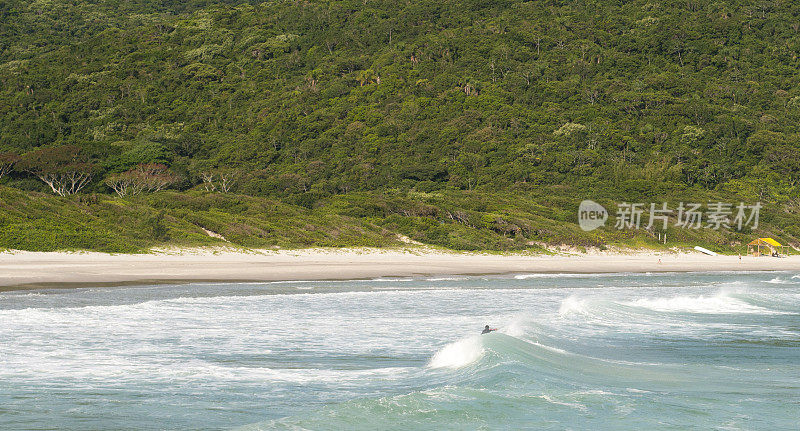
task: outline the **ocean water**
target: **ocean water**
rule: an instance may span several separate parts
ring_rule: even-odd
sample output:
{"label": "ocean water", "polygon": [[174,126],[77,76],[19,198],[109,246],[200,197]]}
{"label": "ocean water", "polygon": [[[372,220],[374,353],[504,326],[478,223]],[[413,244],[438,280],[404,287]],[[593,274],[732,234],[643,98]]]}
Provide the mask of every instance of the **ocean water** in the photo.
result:
{"label": "ocean water", "polygon": [[[308,430],[569,430],[795,430],[800,429],[800,276],[793,273],[692,273],[678,274],[513,275],[486,277],[440,277],[332,282],[220,283],[26,291],[0,293],[0,429],[127,430],[193,429]],[[493,334],[478,335],[485,323],[500,329]]]}

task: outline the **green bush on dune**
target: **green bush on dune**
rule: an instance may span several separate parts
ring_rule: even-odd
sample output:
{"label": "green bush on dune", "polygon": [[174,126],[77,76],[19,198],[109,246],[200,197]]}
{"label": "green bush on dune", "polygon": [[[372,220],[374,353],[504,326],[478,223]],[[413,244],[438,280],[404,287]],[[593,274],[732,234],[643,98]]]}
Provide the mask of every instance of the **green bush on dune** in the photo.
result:
{"label": "green bush on dune", "polygon": [[[402,246],[400,235],[428,245],[455,250],[539,251],[549,245],[571,245],[581,249],[588,247],[604,248],[610,245],[634,248],[662,248],[655,235],[643,230],[616,230],[611,223],[597,231],[585,232],[578,227],[567,202],[564,213],[538,204],[554,198],[543,194],[513,195],[454,191],[425,194],[414,192],[360,192],[323,198],[311,209],[271,199],[231,194],[168,191],[122,199],[103,195],[59,197],[0,186],[0,248],[48,251],[68,249],[82,249],[112,252],[142,252],[152,247],[224,245],[255,248],[344,247],[375,247]],[[800,223],[798,217],[767,208],[758,231],[690,230],[671,227],[666,231],[669,239],[666,247],[702,245],[721,252],[733,253],[744,250],[741,245],[756,235],[777,237],[789,242],[796,242],[795,229]],[[566,202],[581,198],[577,192],[573,197],[562,197]],[[209,236],[206,231],[221,235],[225,240]]]}

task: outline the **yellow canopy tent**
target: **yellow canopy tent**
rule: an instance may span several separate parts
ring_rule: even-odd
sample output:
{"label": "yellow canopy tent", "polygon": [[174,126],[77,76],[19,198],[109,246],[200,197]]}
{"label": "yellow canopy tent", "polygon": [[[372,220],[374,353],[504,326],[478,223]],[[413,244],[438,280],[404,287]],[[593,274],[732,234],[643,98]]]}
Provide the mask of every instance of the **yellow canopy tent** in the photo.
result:
{"label": "yellow canopy tent", "polygon": [[[785,254],[788,250],[788,246],[782,245],[772,238],[757,238],[748,244],[748,254],[752,254],[754,256],[760,256],[769,255],[776,256],[780,254]],[[770,253],[766,254],[762,253],[762,248]]]}

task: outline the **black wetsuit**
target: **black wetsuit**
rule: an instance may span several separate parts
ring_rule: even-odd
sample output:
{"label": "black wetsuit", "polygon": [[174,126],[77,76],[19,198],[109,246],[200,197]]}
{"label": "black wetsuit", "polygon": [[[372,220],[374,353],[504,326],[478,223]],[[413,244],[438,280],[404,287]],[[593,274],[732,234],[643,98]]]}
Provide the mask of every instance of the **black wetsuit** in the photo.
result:
{"label": "black wetsuit", "polygon": [[486,328],[480,333],[482,334],[486,334],[491,332],[495,330],[494,329]]}

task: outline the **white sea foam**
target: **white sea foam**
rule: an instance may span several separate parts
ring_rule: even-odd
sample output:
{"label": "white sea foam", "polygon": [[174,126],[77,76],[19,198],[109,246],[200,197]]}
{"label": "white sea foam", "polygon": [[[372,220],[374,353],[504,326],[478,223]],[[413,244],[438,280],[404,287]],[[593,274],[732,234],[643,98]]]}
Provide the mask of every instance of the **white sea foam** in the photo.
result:
{"label": "white sea foam", "polygon": [[770,314],[775,312],[764,308],[752,305],[723,293],[712,296],[681,296],[666,298],[644,298],[626,302],[621,304],[649,309],[660,312],[677,312],[711,314],[748,313],[759,313]]}
{"label": "white sea foam", "polygon": [[527,274],[518,274],[513,277],[520,280],[536,278],[583,278],[606,277],[620,276],[622,274],[616,273],[555,273],[531,273]]}
{"label": "white sea foam", "polygon": [[593,395],[614,396],[620,395],[612,392],[608,392],[600,389],[593,389],[589,390],[584,390],[575,392],[570,395]]}
{"label": "white sea foam", "polygon": [[[776,284],[795,284],[793,281],[785,279],[778,277],[776,277],[770,280],[764,281],[765,283]],[[796,277],[792,277],[793,280]]]}
{"label": "white sea foam", "polygon": [[[607,272],[603,273],[527,273],[515,275],[513,278],[523,280],[521,279],[541,278],[545,279],[550,278],[604,278],[635,277],[668,277],[673,275],[676,273],[668,272],[645,272],[641,273],[637,272]],[[703,274],[706,272],[693,272],[693,274]]]}
{"label": "white sea foam", "polygon": [[524,324],[521,320],[516,320],[511,322],[508,326],[504,328],[502,332],[508,335],[515,337],[520,337],[526,334],[527,330]]}
{"label": "white sea foam", "polygon": [[425,281],[459,281],[468,280],[468,277],[434,277],[430,278],[426,278]]}
{"label": "white sea foam", "polygon": [[481,341],[480,336],[473,336],[447,345],[436,353],[431,359],[428,365],[431,368],[460,368],[470,364],[480,359],[484,352],[484,349]]}
{"label": "white sea foam", "polygon": [[562,300],[559,310],[559,314],[563,316],[571,314],[585,314],[587,311],[587,299],[579,298],[575,296],[570,296]]}
{"label": "white sea foam", "polygon": [[[34,361],[6,362],[6,369],[0,372],[0,376],[10,379],[22,378],[30,381],[37,380],[65,379],[103,381],[117,381],[122,380],[174,382],[203,380],[210,381],[252,381],[297,383],[358,384],[366,378],[399,378],[410,369],[398,367],[358,370],[312,369],[226,366],[194,360],[183,363],[165,363],[157,361],[133,360],[116,355],[77,354],[67,351],[60,351]],[[85,361],[91,361],[92,367],[79,366]]]}
{"label": "white sea foam", "polygon": [[562,300],[559,309],[560,316],[577,315],[604,315],[609,316],[625,312],[621,309],[615,309],[621,306],[626,307],[633,307],[665,313],[721,314],[784,314],[783,312],[751,304],[740,299],[723,290],[715,295],[683,296],[668,297],[642,298],[626,301],[606,301],[599,299],[574,296],[570,296]]}
{"label": "white sea foam", "polygon": [[585,405],[575,402],[570,402],[558,400],[548,395],[542,395],[538,397],[552,404],[559,405],[576,409],[584,412],[588,410]]}
{"label": "white sea foam", "polygon": [[566,350],[555,347],[542,344],[538,342],[531,342],[529,343],[533,345],[552,352],[564,355],[574,355],[570,352],[566,351]]}
{"label": "white sea foam", "polygon": [[410,282],[415,280],[412,278],[400,278],[382,277],[378,277],[380,278],[375,278],[368,280],[364,280],[362,281],[381,282]]}

